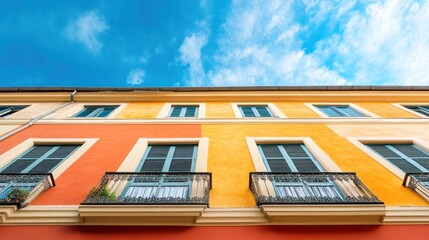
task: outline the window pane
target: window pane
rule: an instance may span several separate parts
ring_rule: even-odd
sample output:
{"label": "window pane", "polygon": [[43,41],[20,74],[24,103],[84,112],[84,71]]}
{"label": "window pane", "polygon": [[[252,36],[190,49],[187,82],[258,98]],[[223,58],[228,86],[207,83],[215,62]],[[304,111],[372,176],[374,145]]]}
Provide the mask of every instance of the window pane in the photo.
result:
{"label": "window pane", "polygon": [[171,112],[170,117],[180,117],[180,112],[181,114],[182,107],[177,106],[173,107],[173,108]]}
{"label": "window pane", "polygon": [[267,106],[255,106],[255,110],[256,109],[260,116],[261,117],[270,117],[272,116]]}
{"label": "window pane", "polygon": [[251,106],[240,106],[240,108],[245,118],[246,117],[256,117],[255,113],[253,111]]}
{"label": "window pane", "polygon": [[325,114],[330,117],[338,117],[342,116],[339,112],[335,111],[331,106],[315,106]]}

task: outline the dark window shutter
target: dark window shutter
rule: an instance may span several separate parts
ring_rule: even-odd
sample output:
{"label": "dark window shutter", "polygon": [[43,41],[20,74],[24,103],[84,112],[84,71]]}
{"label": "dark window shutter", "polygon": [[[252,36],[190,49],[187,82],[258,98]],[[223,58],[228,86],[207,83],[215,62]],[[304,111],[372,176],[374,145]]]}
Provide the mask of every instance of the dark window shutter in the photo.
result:
{"label": "dark window shutter", "polygon": [[195,115],[196,117],[197,107],[193,106],[188,106],[187,108],[186,106],[186,110],[185,117],[195,117]]}
{"label": "dark window shutter", "polygon": [[139,171],[142,172],[161,172],[163,168],[165,161],[165,159],[146,159],[143,165]]}
{"label": "dark window shutter", "polygon": [[80,146],[77,145],[64,145],[66,146],[61,146],[51,154],[47,157],[50,158],[66,158]]}
{"label": "dark window shutter", "polygon": [[52,171],[63,159],[45,159],[30,170],[29,173],[48,173]]}
{"label": "dark window shutter", "polygon": [[173,106],[172,113],[171,111],[170,117],[180,117],[180,115],[182,108],[177,106],[175,106],[174,108]]}
{"label": "dark window shutter", "polygon": [[256,109],[260,116],[261,117],[270,117],[272,116],[267,106],[255,106]]}
{"label": "dark window shutter", "polygon": [[242,106],[240,107],[244,115],[244,117],[256,117],[256,116],[253,111],[252,108],[253,107],[247,106]]}
{"label": "dark window shutter", "polygon": [[16,160],[1,172],[4,173],[20,173],[26,168],[32,164],[36,159],[30,159],[32,160],[26,159],[18,159]]}

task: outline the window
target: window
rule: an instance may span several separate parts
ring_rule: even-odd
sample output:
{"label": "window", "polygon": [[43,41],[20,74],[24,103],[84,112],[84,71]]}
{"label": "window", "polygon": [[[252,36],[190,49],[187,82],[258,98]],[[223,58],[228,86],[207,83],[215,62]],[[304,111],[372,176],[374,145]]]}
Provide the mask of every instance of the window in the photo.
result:
{"label": "window", "polygon": [[267,105],[240,105],[238,106],[243,117],[272,117],[273,115]]}
{"label": "window", "polygon": [[422,106],[418,105],[420,106],[403,106],[406,108],[413,111],[423,115],[425,116],[429,116],[429,106]]}
{"label": "window", "polygon": [[37,145],[32,147],[8,164],[2,169],[1,168],[0,173],[50,173],[54,169],[62,162],[70,156],[74,151],[78,149],[81,145]]}
{"label": "window", "polygon": [[0,117],[5,117],[17,112],[29,106],[22,105],[18,105],[16,106],[0,106]]}
{"label": "window", "polygon": [[388,161],[396,167],[406,173],[429,172],[429,154],[428,152],[413,144],[366,144],[367,148],[368,147]]}
{"label": "window", "polygon": [[[137,172],[194,172],[197,152],[197,145],[149,145],[137,168]],[[188,198],[191,191],[191,180],[187,177],[168,177],[168,175],[156,175],[149,178],[137,178],[130,181],[127,188],[124,192],[124,198],[160,198],[164,197],[175,198]]]}
{"label": "window", "polygon": [[118,106],[105,105],[102,105],[98,106],[84,106],[84,109],[79,112],[72,117],[106,117],[114,111]]}
{"label": "window", "polygon": [[194,105],[175,105],[177,106],[172,106],[170,112],[168,116],[171,117],[197,117],[198,113],[198,106]]}
{"label": "window", "polygon": [[321,111],[326,115],[330,117],[366,117],[368,116],[360,112],[348,105],[315,105],[316,108]]}
{"label": "window", "polygon": [[[310,152],[304,144],[259,144],[258,147],[263,159],[265,165],[268,171],[281,173],[288,172],[324,172],[324,170],[317,160]],[[318,198],[343,199],[341,191],[336,184],[327,177],[320,176],[318,177],[314,177],[298,176],[290,178],[280,178],[273,181],[273,185],[276,196],[289,199],[306,198]]]}

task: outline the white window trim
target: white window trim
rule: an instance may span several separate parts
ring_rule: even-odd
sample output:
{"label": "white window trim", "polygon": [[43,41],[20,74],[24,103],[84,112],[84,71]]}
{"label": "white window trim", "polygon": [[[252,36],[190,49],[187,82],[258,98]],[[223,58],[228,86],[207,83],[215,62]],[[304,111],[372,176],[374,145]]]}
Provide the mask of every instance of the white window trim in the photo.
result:
{"label": "white window trim", "polygon": [[[5,117],[0,117],[0,118],[9,119],[7,118],[12,118],[16,117],[13,115],[19,115],[21,113],[25,113],[27,111],[31,111],[36,105],[40,105],[39,104],[31,103],[20,103],[22,102],[16,103],[17,102],[13,103],[0,103],[0,106],[29,106],[19,111],[9,115]],[[15,116],[18,118],[19,118],[19,116]],[[38,114],[34,114],[35,116]]]}
{"label": "white window trim", "polygon": [[362,151],[367,154],[375,160],[380,164],[400,178],[402,181],[406,174],[387,160],[369,148],[364,144],[413,144],[429,152],[429,143],[424,140],[420,138],[414,138],[392,137],[347,137],[346,139],[348,140]]}
{"label": "white window trim", "polygon": [[[252,103],[247,102],[243,103],[231,103],[231,106],[233,110],[235,118],[248,118],[250,117],[245,117],[242,114],[239,108],[240,105],[244,105],[261,106],[268,106],[268,107],[270,111],[274,116],[272,117],[282,118],[286,118],[286,117],[277,107],[274,103]],[[263,119],[270,118],[268,117],[251,117],[250,118],[255,119],[259,119],[259,118]]]}
{"label": "white window trim", "polygon": [[429,118],[429,116],[424,115],[420,113],[416,112],[413,110],[407,108],[404,106],[429,106],[429,103],[392,103],[392,105],[393,105],[412,114],[416,116],[418,116],[422,118]]}
{"label": "white window trim", "polygon": [[[315,112],[320,116],[323,118],[379,118],[381,117],[367,110],[352,103],[344,103],[340,102],[342,103],[304,103],[305,107],[306,106]],[[365,115],[367,116],[359,117],[346,117],[348,116],[340,117],[331,117],[327,115],[317,108],[315,105],[329,106],[334,105],[347,105],[354,109],[355,110]]]}
{"label": "white window trim", "polygon": [[87,151],[98,141],[98,138],[29,138],[1,155],[0,158],[0,169],[1,169],[29,149],[35,145],[52,145],[73,144],[77,144],[81,145],[77,150],[72,153],[69,157],[62,162],[51,172],[54,178],[54,179],[58,178],[61,174],[75,162]]}
{"label": "white window trim", "polygon": [[205,118],[206,106],[206,104],[204,103],[165,103],[158,115],[157,118],[170,118],[169,115],[172,106],[180,105],[181,106],[198,106],[198,108],[197,117],[174,117],[174,119],[180,119]]}
{"label": "white window trim", "polygon": [[[122,103],[74,103],[70,108],[65,111],[58,114],[59,115],[54,115],[55,118],[67,118],[80,119],[84,119],[87,117],[74,117],[74,116],[85,108],[85,106],[118,106],[115,110],[110,113],[107,117],[99,118],[100,117],[95,117],[95,119],[111,119],[116,117],[127,105],[128,104]],[[93,119],[91,118],[86,118],[89,119]]]}
{"label": "white window trim", "polygon": [[117,171],[120,172],[135,172],[139,163],[142,159],[149,145],[155,145],[159,144],[164,145],[198,144],[198,148],[195,165],[195,172],[207,172],[208,148],[208,138],[139,138],[137,142],[126,157],[123,162],[120,166]]}
{"label": "white window trim", "polygon": [[307,137],[246,137],[246,141],[254,164],[255,170],[258,172],[267,172],[263,159],[258,149],[257,145],[260,144],[304,144],[317,160],[324,169],[328,172],[343,172],[328,155],[319,147],[317,145],[311,138]]}

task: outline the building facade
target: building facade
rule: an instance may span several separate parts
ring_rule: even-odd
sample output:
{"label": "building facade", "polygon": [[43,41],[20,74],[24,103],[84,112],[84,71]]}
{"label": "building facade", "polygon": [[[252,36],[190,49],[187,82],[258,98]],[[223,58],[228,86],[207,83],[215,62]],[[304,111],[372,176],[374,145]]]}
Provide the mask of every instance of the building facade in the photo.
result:
{"label": "building facade", "polygon": [[274,87],[222,88],[144,88],[136,89],[82,88],[54,88],[0,89],[0,235],[25,239],[59,238],[68,239],[85,239],[139,237],[162,239],[221,239],[262,238],[274,239],[295,238],[308,239],[357,238],[382,239],[426,239],[429,228],[429,87]]}

